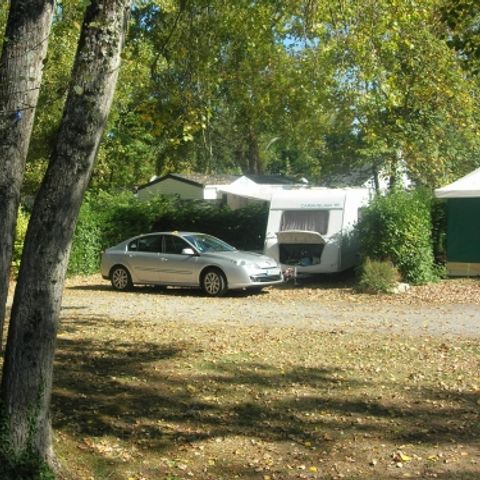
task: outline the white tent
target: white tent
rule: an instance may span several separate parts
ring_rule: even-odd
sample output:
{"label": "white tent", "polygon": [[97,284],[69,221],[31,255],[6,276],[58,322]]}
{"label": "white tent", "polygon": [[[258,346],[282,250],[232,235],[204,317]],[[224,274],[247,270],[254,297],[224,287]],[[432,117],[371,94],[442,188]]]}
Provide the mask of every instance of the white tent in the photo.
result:
{"label": "white tent", "polygon": [[435,196],[438,198],[467,198],[480,197],[480,167],[460,179],[444,187],[435,190]]}
{"label": "white tent", "polygon": [[224,186],[219,187],[218,190],[225,193],[236,196],[255,200],[270,201],[272,194],[272,187],[263,185],[241,186],[233,184],[232,185]]}
{"label": "white tent", "polygon": [[275,192],[290,190],[294,190],[306,188],[306,185],[302,184],[284,183],[258,183],[246,176],[243,176],[228,185],[218,187],[219,191],[226,193],[238,199],[246,199],[270,202],[273,194]]}

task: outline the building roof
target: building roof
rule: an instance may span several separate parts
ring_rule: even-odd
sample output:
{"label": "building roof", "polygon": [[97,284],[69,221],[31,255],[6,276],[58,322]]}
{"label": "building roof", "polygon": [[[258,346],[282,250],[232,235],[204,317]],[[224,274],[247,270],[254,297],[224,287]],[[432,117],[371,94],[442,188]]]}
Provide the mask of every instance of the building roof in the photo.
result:
{"label": "building roof", "polygon": [[247,174],[243,176],[248,178],[254,182],[261,185],[289,185],[298,184],[299,182],[292,178],[281,175],[255,175]]}
{"label": "building roof", "polygon": [[452,183],[444,187],[435,190],[435,196],[438,198],[467,198],[480,197],[480,167],[472,172]]}
{"label": "building roof", "polygon": [[149,182],[138,187],[138,190],[144,189],[168,179],[172,179],[181,182],[200,187],[203,187],[207,185],[217,185],[230,184],[240,176],[232,175],[209,175],[193,173],[191,174],[176,174],[170,173],[163,176],[155,178]]}
{"label": "building roof", "polygon": [[[172,179],[181,182],[200,187],[204,187],[207,185],[229,185],[243,176],[223,174],[215,175],[210,175],[197,173],[179,174],[170,173],[163,176],[154,178],[149,182],[138,187],[137,191],[144,189],[168,179]],[[260,185],[289,185],[298,184],[299,182],[294,179],[280,175],[243,175],[253,182]]]}

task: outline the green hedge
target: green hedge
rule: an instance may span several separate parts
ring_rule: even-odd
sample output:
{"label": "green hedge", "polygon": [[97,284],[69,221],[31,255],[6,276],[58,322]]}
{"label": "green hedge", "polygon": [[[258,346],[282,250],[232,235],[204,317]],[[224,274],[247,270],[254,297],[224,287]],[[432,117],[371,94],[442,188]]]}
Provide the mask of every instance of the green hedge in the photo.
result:
{"label": "green hedge", "polygon": [[395,191],[385,196],[377,196],[367,208],[357,228],[357,232],[361,243],[363,256],[378,260],[389,260],[396,266],[405,281],[416,284],[423,284],[437,279],[432,244],[432,218],[431,214],[432,202],[431,194],[423,190],[407,191]]}
{"label": "green hedge", "polygon": [[176,201],[173,208],[163,210],[153,225],[155,231],[183,230],[209,233],[222,239],[239,249],[246,250],[263,250],[263,245],[268,213],[268,207],[264,204],[257,204],[235,210],[225,207],[220,207],[204,202]]}
{"label": "green hedge", "polygon": [[18,211],[16,226],[16,230],[15,239],[12,262],[12,275],[15,276],[18,274],[24,242],[30,216],[28,212],[24,208],[20,207]]}
{"label": "green hedge", "polygon": [[133,236],[154,231],[184,230],[208,233],[219,237],[240,249],[249,250],[262,250],[268,213],[266,204],[253,205],[237,210],[232,210],[226,206],[220,207],[207,202],[181,200],[170,197],[156,197],[147,202],[138,200],[131,192],[114,195],[103,192],[96,195],[88,195],[82,205],[72,247],[69,266],[69,275],[94,273],[99,271],[101,252],[105,249]]}

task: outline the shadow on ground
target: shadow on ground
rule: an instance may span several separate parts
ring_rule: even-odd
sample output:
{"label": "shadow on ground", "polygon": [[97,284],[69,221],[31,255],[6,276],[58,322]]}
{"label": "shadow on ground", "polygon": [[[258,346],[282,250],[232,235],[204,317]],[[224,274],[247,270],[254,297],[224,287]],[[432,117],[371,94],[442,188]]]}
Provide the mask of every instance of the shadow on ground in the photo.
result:
{"label": "shadow on ground", "polygon": [[285,289],[317,289],[321,290],[332,289],[340,289],[353,288],[356,283],[356,273],[352,268],[343,272],[325,274],[305,275],[300,275],[294,279],[290,279],[276,288]]}
{"label": "shadow on ground", "polygon": [[[84,437],[113,437],[132,442],[159,453],[184,445],[191,445],[200,440],[235,437],[255,438],[265,442],[293,442],[299,445],[315,444],[319,451],[331,451],[340,437],[380,439],[384,442],[413,443],[435,446],[443,443],[476,444],[480,441],[480,422],[477,394],[428,389],[418,392],[418,401],[407,404],[388,404],[349,393],[358,387],[356,380],[339,380],[341,372],[327,368],[308,368],[297,366],[281,371],[274,364],[247,361],[237,362],[220,359],[201,368],[182,368],[180,374],[169,368],[171,362],[181,361],[188,365],[199,354],[194,345],[183,342],[163,343],[161,338],[154,342],[131,342],[128,338],[128,324],[116,321],[117,335],[113,338],[98,338],[91,340],[59,338],[57,353],[55,391],[53,399],[54,427]],[[111,319],[100,318],[66,318],[63,322],[64,332],[74,331],[84,326],[91,326]],[[467,471],[464,476],[450,477],[439,475],[435,478],[472,478]],[[376,389],[379,385],[371,384],[369,388]],[[444,401],[442,408],[434,407]]]}
{"label": "shadow on ground", "polygon": [[[354,270],[348,270],[343,272],[327,274],[303,275],[295,279],[290,279],[281,284],[270,288],[285,290],[314,289],[322,290],[339,289],[352,289],[355,285],[356,279]],[[179,287],[141,286],[135,286],[133,290],[129,292],[121,292],[122,295],[142,293],[184,297],[184,296],[201,297],[205,295],[200,288]],[[109,282],[105,281],[105,283],[99,283],[84,285],[77,285],[66,288],[73,290],[88,291],[113,291]],[[236,290],[227,292],[227,297],[238,297],[268,294],[264,291],[258,292],[246,289],[247,290]]]}

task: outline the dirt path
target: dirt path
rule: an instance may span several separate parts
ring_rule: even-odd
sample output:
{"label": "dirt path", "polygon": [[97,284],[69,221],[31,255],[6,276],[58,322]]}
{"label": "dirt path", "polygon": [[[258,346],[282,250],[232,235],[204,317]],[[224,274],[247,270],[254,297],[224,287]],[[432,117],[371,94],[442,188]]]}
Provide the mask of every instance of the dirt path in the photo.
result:
{"label": "dirt path", "polygon": [[427,335],[480,336],[480,280],[450,280],[424,287],[414,287],[406,294],[373,296],[355,293],[349,284],[341,281],[330,283],[323,281],[306,283],[268,290],[258,295],[248,295],[236,292],[224,298],[214,299],[206,298],[198,291],[186,289],[169,289],[162,291],[144,287],[129,293],[114,292],[108,283],[95,276],[68,280],[63,303],[63,316],[98,317],[147,320],[160,322],[173,321],[184,323],[214,324],[221,323],[233,325],[295,326],[301,329],[310,329],[324,331],[368,331],[402,333],[409,335]]}
{"label": "dirt path", "polygon": [[66,285],[55,365],[55,384],[52,407],[57,452],[66,470],[64,480],[111,479],[242,480],[399,480],[404,478],[454,480],[477,480],[480,476],[480,373],[480,282],[476,280],[455,280],[413,289],[401,296],[370,296],[355,293],[348,281],[306,283],[273,289],[259,295],[234,294],[220,299],[209,299],[192,290],[139,288],[130,293],[113,292],[109,284],[96,277],[70,279]]}

